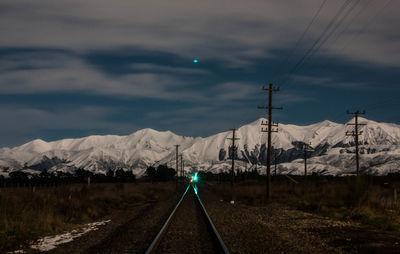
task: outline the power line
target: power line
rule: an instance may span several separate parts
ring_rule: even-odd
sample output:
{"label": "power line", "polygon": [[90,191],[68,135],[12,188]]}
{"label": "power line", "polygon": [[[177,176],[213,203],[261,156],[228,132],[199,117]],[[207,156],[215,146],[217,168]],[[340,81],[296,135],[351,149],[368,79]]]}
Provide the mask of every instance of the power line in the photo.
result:
{"label": "power line", "polygon": [[[368,26],[372,25],[371,24],[383,11],[384,10],[390,5],[393,0],[388,0],[381,9],[380,9],[376,12],[374,16],[373,15],[370,19],[365,22],[363,27],[354,34],[352,38],[347,41],[350,42],[357,38],[363,33],[364,33]],[[346,48],[349,43],[345,43],[341,49],[338,51],[341,51]]]}
{"label": "power line", "polygon": [[[358,0],[354,2],[354,3],[347,11],[339,20],[331,30],[322,40],[323,41],[319,43],[315,50],[312,51],[304,60],[298,67],[297,69],[301,68],[305,63],[306,61],[312,57],[319,51],[321,47],[325,45],[326,43],[342,24],[346,19],[348,16],[354,9],[360,1],[361,0]],[[281,86],[283,86],[289,81],[290,77],[290,75],[282,82]]]}
{"label": "power line", "polygon": [[[384,9],[388,7],[393,0],[389,0],[384,4],[383,8],[379,9],[372,18],[367,21],[364,25],[363,28],[356,33],[348,40],[347,39],[347,43],[344,43],[342,47],[336,51],[338,53],[344,50],[349,44],[352,41],[360,36],[372,22],[373,21],[379,16]],[[338,39],[348,28],[355,18],[353,18],[353,20],[349,22],[348,26],[343,30],[340,33],[337,38]],[[364,8],[359,11],[355,16],[357,16],[361,14],[371,2],[370,0],[364,7]],[[320,70],[325,70],[328,64],[326,63],[319,67]]]}
{"label": "power line", "polygon": [[300,43],[308,32],[316,19],[320,13],[327,1],[328,0],[324,0],[321,4],[311,20],[295,44],[287,55],[284,61],[282,61],[280,65],[272,76],[272,81],[275,82],[275,79],[278,74],[279,70],[282,70],[283,68],[288,62],[293,55],[294,51],[297,49],[300,44]]}
{"label": "power line", "polygon": [[338,39],[339,38],[346,32],[355,21],[369,6],[372,1],[373,0],[368,0],[360,10],[352,17],[344,28],[339,32],[337,38],[336,36],[336,40],[332,43],[335,43]]}
{"label": "power line", "polygon": [[[337,50],[338,53],[344,50],[349,44],[349,43],[359,37],[374,20],[394,1],[392,0],[388,0],[383,6],[382,8],[378,9],[378,11],[369,19],[365,22],[363,27],[359,30],[345,43],[343,45],[340,49]],[[336,39],[336,40],[346,31],[347,31],[350,26],[367,8],[371,4],[372,0],[369,0],[364,6],[349,22],[345,28],[340,32]],[[397,98],[392,97],[383,101],[368,105],[364,108],[370,111],[374,110],[386,104],[390,103],[394,100],[397,100]],[[332,120],[339,119],[344,120],[343,115],[344,114],[340,113],[339,114],[333,117]],[[324,70],[326,69],[328,64],[326,63],[319,67],[320,70]]]}
{"label": "power line", "polygon": [[[321,47],[325,44],[338,29],[361,1],[359,0],[354,1],[350,0],[345,0],[330,22],[322,32],[315,42],[313,44],[304,54],[296,64],[290,70],[284,77],[283,75],[280,85],[282,88],[288,82],[293,74],[304,65],[304,63],[308,60],[319,51]],[[380,10],[365,24],[363,28],[356,33],[353,39],[359,36],[376,18],[379,14],[393,2],[393,0],[388,0]],[[346,27],[340,32],[338,34],[336,39],[338,39],[349,27],[353,22],[366,8],[370,4],[371,0],[348,22]],[[345,44],[339,51],[343,50],[347,45]],[[350,8],[347,7],[350,5]],[[350,4],[353,2],[351,6]]]}
{"label": "power line", "polygon": [[353,0],[345,0],[345,1],[336,13],[325,29],[323,31],[317,39],[312,45],[304,54],[300,59],[288,73],[283,80],[280,85],[282,86],[287,83],[292,74],[300,68],[302,64],[306,61],[310,54],[312,53],[322,40],[326,37],[328,32],[329,32],[343,12],[351,2]]}
{"label": "power line", "polygon": [[340,19],[336,24],[334,28],[331,31],[323,40],[318,46],[318,48],[314,51],[313,51],[309,57],[309,58],[311,57],[318,52],[321,47],[326,43],[337,30],[342,24],[354,9],[358,4],[359,4],[360,0],[358,0],[354,2],[354,3]]}

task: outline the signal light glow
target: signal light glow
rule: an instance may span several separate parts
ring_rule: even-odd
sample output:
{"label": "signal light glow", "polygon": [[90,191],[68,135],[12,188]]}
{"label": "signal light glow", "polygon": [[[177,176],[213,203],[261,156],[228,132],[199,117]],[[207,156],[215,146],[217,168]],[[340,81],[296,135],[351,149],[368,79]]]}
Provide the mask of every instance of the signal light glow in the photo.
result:
{"label": "signal light glow", "polygon": [[198,59],[194,59],[193,62],[194,63],[198,63]]}
{"label": "signal light glow", "polygon": [[193,177],[193,181],[196,182],[198,181],[198,177],[196,172],[195,175]]}

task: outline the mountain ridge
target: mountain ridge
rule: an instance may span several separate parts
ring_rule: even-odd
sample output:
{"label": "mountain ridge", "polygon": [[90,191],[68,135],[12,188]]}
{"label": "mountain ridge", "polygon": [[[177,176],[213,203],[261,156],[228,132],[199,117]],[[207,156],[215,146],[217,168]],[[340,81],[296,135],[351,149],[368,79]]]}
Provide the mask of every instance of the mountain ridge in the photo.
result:
{"label": "mountain ridge", "polygon": [[[83,168],[98,173],[105,173],[108,169],[115,170],[120,167],[125,170],[131,170],[137,174],[142,174],[147,166],[159,164],[167,164],[173,168],[175,164],[175,145],[179,143],[185,162],[186,170],[209,170],[216,172],[227,169],[227,162],[231,157],[229,152],[231,132],[227,131],[206,137],[190,137],[180,136],[170,131],[159,131],[149,128],[145,128],[124,136],[112,135],[95,135],[73,139],[64,139],[48,142],[37,138],[20,146],[0,149],[0,174],[7,176],[9,172],[23,169],[44,168],[40,165],[53,165],[46,170],[55,171],[70,171],[76,168]],[[308,125],[279,124],[279,131],[272,136],[272,151],[278,162],[281,173],[294,172],[301,174],[302,143],[310,143],[315,150],[311,155],[309,162],[310,166],[310,172],[320,172],[322,168],[334,175],[349,171],[351,167],[354,143],[353,137],[345,137],[346,130],[351,130],[351,126],[326,120]],[[368,123],[360,129],[364,132],[360,137],[360,153],[365,154],[361,165],[366,173],[383,174],[398,170],[397,165],[400,160],[400,125],[388,123],[380,123],[360,117],[358,123]],[[260,118],[237,129],[238,147],[236,156],[239,171],[257,164],[265,165],[265,147],[267,134],[261,131],[261,122],[266,122],[266,118]],[[381,166],[375,166],[374,160],[378,160]],[[348,163],[338,163],[345,159]],[[348,123],[353,123],[355,119],[351,119]]]}

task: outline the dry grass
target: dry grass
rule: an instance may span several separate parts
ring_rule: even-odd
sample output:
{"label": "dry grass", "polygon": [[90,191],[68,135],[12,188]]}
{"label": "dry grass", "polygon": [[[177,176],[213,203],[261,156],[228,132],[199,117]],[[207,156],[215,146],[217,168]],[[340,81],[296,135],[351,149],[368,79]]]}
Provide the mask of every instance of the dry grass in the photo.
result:
{"label": "dry grass", "polygon": [[[394,199],[394,189],[400,190],[400,183],[392,183],[387,186],[375,183],[368,177],[350,177],[333,180],[308,179],[306,184],[302,183],[296,184],[286,181],[272,182],[272,202],[278,202],[287,204],[295,207],[298,209],[316,213],[325,216],[343,220],[353,220],[377,229],[385,230],[400,233],[400,201]],[[250,205],[266,205],[265,194],[266,196],[266,186],[256,182],[250,183],[236,183],[234,194],[237,201]],[[225,200],[229,200],[231,196],[231,189],[229,183],[224,184],[214,185],[215,191],[221,193]]]}
{"label": "dry grass", "polygon": [[153,184],[143,183],[139,184],[131,183],[116,183],[112,184],[93,184],[89,187],[85,185],[78,184],[44,188],[4,188],[0,189],[0,252],[7,250],[11,250],[26,245],[29,241],[44,235],[53,234],[72,229],[82,224],[101,219],[110,214],[112,210],[120,209],[129,204],[159,199],[161,193],[169,192],[174,190],[172,185],[168,184]]}

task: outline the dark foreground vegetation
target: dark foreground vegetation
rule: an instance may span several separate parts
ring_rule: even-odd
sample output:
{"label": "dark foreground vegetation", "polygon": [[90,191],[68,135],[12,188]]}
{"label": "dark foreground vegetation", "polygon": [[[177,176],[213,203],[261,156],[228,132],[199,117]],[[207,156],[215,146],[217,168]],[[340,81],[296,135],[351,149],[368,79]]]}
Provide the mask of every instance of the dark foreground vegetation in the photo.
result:
{"label": "dark foreground vegetation", "polygon": [[14,187],[0,188],[0,253],[15,250],[25,246],[31,241],[45,235],[54,234],[73,229],[85,223],[101,220],[116,210],[121,209],[128,205],[152,201],[157,201],[160,197],[160,193],[171,192],[175,190],[173,185],[166,183],[103,183],[101,184],[73,184],[48,187]]}
{"label": "dark foreground vegetation", "polygon": [[87,183],[102,183],[125,182],[136,182],[136,175],[133,174],[132,171],[124,171],[123,169],[119,169],[114,171],[110,170],[105,174],[95,174],[89,171],[82,169],[76,169],[73,173],[63,172],[49,172],[46,170],[41,171],[39,174],[31,174],[21,171],[16,171],[9,173],[9,177],[6,178],[0,175],[0,187],[16,187],[39,186],[54,186],[66,184]]}
{"label": "dark foreground vegetation", "polygon": [[[272,197],[270,202],[275,202],[287,204],[300,210],[316,213],[324,216],[342,220],[351,220],[376,229],[394,232],[400,235],[400,201],[398,196],[400,189],[400,175],[390,175],[385,177],[371,176],[326,177],[316,176],[307,178],[305,181],[303,177],[292,177],[293,181],[284,176],[276,176],[272,178]],[[262,206],[267,204],[265,197],[266,193],[265,178],[260,176],[241,181],[237,180],[234,186],[234,192],[229,183],[212,184],[213,190],[222,194],[226,200],[230,200],[233,192],[234,199],[239,202],[249,205],[256,206]],[[217,177],[214,177],[214,182]]]}
{"label": "dark foreground vegetation", "polygon": [[[0,253],[15,250],[28,245],[31,241],[43,236],[74,229],[85,223],[106,219],[108,215],[129,205],[160,200],[160,193],[171,193],[181,189],[176,189],[175,180],[175,171],[165,166],[159,166],[155,168],[150,167],[146,172],[146,176],[137,180],[131,172],[118,171],[110,172],[106,175],[94,175],[88,171],[78,170],[73,174],[50,174],[45,171],[34,177],[16,173],[9,178],[0,180]],[[400,234],[400,202],[398,196],[400,189],[400,174],[395,174],[383,177],[363,176],[357,177],[353,176],[345,177],[310,176],[306,179],[301,176],[284,176],[280,175],[272,177],[272,198],[270,202],[288,205],[297,209],[314,213],[341,220],[352,220],[372,228]],[[265,176],[259,175],[256,170],[249,172],[240,172],[235,175],[233,193],[230,182],[232,178],[229,173],[212,174],[211,172],[198,172],[199,188],[206,187],[211,194],[230,201],[233,195],[235,202],[251,206],[265,206],[269,204],[265,199]]]}
{"label": "dark foreground vegetation", "polygon": [[[38,174],[32,174],[21,171],[14,171],[9,173],[9,177],[0,176],[0,187],[23,187],[48,186],[46,187],[60,185],[82,183],[101,183],[132,182],[136,182],[136,175],[132,173],[132,171],[126,171],[122,169],[112,170],[108,170],[105,175],[100,173],[94,174],[93,172],[79,168],[72,173],[66,172],[49,172],[45,169]],[[146,171],[146,176],[141,180],[154,182],[163,181],[173,181],[175,177],[175,170],[164,165],[160,165],[156,168],[150,166]]]}

